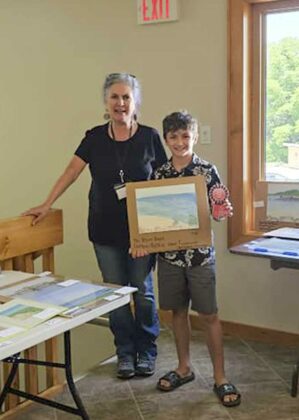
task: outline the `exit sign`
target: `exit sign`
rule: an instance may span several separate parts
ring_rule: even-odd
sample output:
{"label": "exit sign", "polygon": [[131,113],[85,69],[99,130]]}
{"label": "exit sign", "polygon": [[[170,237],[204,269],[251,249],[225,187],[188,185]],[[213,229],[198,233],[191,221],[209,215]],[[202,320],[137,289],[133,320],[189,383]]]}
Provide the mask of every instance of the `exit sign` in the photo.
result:
{"label": "exit sign", "polygon": [[177,0],[137,0],[138,14],[138,23],[141,24],[157,23],[178,20],[178,9]]}

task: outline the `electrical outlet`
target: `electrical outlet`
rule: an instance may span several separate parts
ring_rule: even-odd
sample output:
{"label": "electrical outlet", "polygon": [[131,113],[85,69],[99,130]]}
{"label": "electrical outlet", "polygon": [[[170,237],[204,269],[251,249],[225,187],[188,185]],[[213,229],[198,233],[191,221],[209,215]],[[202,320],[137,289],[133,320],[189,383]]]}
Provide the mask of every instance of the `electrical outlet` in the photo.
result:
{"label": "electrical outlet", "polygon": [[205,126],[201,126],[200,133],[200,137],[199,139],[201,144],[211,144],[211,127],[207,125],[203,125]]}

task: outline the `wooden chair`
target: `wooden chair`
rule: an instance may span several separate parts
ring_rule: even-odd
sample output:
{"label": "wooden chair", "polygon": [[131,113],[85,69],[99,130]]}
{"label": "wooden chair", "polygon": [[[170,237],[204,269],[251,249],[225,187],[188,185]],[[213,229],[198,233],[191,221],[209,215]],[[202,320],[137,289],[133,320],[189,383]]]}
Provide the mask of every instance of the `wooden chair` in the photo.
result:
{"label": "wooden chair", "polygon": [[[32,217],[28,216],[24,216],[7,219],[0,219],[0,265],[3,270],[17,270],[32,273],[34,273],[34,262],[38,257],[42,258],[42,270],[54,272],[54,247],[63,243],[63,235],[62,210],[51,210],[46,218],[36,225],[32,226]],[[35,394],[39,393],[38,375],[37,366],[27,365],[24,369],[24,377],[25,391]],[[45,343],[45,356],[47,361],[53,361],[57,360],[58,347],[57,338],[53,338]],[[46,376],[47,390],[60,383],[57,370],[49,367],[46,372]],[[5,402],[5,411],[15,408],[20,402],[18,397],[10,394]],[[37,359],[37,348],[36,346],[24,351],[25,358],[32,359]],[[10,371],[10,367],[7,363],[3,363],[3,379],[6,379]],[[16,388],[20,387],[19,380],[19,376],[12,386]]]}

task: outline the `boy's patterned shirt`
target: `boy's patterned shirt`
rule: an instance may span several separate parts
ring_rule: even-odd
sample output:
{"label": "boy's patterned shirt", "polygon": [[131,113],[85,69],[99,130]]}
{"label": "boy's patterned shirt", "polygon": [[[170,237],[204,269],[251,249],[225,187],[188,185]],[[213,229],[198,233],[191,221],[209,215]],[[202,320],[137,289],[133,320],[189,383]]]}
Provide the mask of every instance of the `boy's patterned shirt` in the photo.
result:
{"label": "boy's patterned shirt", "polygon": [[[217,183],[221,183],[221,181],[216,167],[208,162],[200,158],[194,153],[192,157],[192,160],[189,165],[179,172],[174,167],[171,159],[155,171],[153,175],[153,179],[158,179],[191,176],[202,175],[205,177],[207,188],[207,195],[211,187]],[[192,249],[159,253],[160,257],[170,263],[182,267],[190,267],[198,265],[203,265],[215,261],[215,251],[214,246],[210,247],[204,247]]]}

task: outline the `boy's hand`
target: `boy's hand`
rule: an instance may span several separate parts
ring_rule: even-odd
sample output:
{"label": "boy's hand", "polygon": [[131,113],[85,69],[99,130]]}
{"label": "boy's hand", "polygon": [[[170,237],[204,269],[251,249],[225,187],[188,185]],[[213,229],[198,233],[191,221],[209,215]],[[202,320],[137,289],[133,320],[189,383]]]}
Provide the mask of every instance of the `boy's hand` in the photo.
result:
{"label": "boy's hand", "polygon": [[233,215],[233,207],[231,202],[227,199],[226,198],[224,205],[224,207],[227,213],[227,217],[232,217]]}
{"label": "boy's hand", "polygon": [[129,250],[129,254],[131,254],[132,258],[138,258],[143,257],[149,255],[149,252],[143,248],[134,249],[133,251],[132,251],[131,247]]}
{"label": "boy's hand", "polygon": [[212,215],[214,219],[214,220],[219,221],[225,220],[226,218],[234,216],[233,215],[233,208],[231,202],[227,199],[226,198],[223,204],[215,204],[215,202],[212,206]]}

